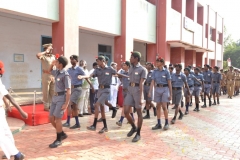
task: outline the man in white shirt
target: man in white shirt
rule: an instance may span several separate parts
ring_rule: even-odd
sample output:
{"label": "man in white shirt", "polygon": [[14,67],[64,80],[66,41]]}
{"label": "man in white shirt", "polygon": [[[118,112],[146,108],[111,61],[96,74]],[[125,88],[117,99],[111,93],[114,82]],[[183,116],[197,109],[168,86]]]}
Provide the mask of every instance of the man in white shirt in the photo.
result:
{"label": "man in white shirt", "polygon": [[[96,92],[92,92],[92,87],[90,90],[90,101],[91,113],[94,114],[95,110],[94,112],[95,108],[94,105],[97,100],[97,94],[99,85],[98,80],[98,78],[96,77],[92,78],[94,77],[91,77],[90,80],[94,88],[94,91]],[[93,70],[92,68],[89,72],[90,76],[94,71],[97,67],[98,68],[97,62],[94,62],[93,65]]]}
{"label": "man in white shirt", "polygon": [[[84,79],[82,86],[82,93],[80,97],[79,104],[78,102],[78,106],[80,110],[80,112],[79,117],[83,117],[83,115],[91,115],[91,113],[88,113],[88,109],[89,95],[90,85],[87,81],[87,80]],[[79,66],[83,69],[86,75],[89,75],[89,73],[87,69],[87,64],[85,60],[80,60]]]}
{"label": "man in white shirt", "polygon": [[2,158],[10,159],[11,156],[14,156],[14,160],[22,160],[24,159],[24,155],[20,152],[18,150],[15,145],[14,139],[11,131],[6,120],[5,110],[3,106],[5,102],[5,106],[9,109],[7,110],[11,110],[11,107],[8,105],[7,100],[8,99],[16,108],[20,113],[23,118],[27,119],[28,116],[15,101],[8,92],[5,88],[5,87],[2,83],[1,78],[4,72],[4,65],[0,60],[0,146],[5,155]]}

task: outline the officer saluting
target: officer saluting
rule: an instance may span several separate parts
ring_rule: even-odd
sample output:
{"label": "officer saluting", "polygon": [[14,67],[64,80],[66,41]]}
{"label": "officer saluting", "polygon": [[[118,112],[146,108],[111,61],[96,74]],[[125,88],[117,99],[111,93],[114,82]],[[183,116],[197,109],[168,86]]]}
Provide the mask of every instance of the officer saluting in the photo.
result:
{"label": "officer saluting", "polygon": [[42,60],[41,61],[42,67],[42,93],[43,97],[44,111],[49,111],[49,107],[50,107],[52,99],[54,92],[54,82],[55,84],[54,78],[48,71],[51,64],[55,59],[55,57],[52,53],[53,49],[52,44],[43,44],[44,52],[39,53],[36,55],[38,59]]}
{"label": "officer saluting", "polygon": [[228,98],[232,99],[233,94],[234,92],[235,78],[235,73],[233,71],[233,66],[229,66],[231,67],[228,69],[230,69],[227,73],[226,77],[227,81],[227,86]]}

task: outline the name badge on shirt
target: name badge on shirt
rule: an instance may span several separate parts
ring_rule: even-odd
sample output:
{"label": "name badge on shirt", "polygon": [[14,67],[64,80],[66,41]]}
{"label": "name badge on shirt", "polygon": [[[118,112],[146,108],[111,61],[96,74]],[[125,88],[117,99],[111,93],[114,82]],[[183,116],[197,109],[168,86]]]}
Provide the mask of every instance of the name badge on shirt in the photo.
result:
{"label": "name badge on shirt", "polygon": [[191,78],[188,79],[191,80]]}
{"label": "name badge on shirt", "polygon": [[130,78],[127,79],[130,80]]}
{"label": "name badge on shirt", "polygon": [[152,75],[148,76],[151,77],[151,76]]}
{"label": "name badge on shirt", "polygon": [[107,73],[106,71],[105,75],[109,75],[108,71]]}
{"label": "name badge on shirt", "polygon": [[138,72],[135,72],[135,75],[138,75]]}
{"label": "name badge on shirt", "polygon": [[210,76],[210,74],[207,75]]}
{"label": "name badge on shirt", "polygon": [[57,81],[60,81],[60,78],[57,78]]}
{"label": "name badge on shirt", "polygon": [[178,77],[178,79],[181,79],[181,77]]}
{"label": "name badge on shirt", "polygon": [[167,76],[162,76],[164,78]]}

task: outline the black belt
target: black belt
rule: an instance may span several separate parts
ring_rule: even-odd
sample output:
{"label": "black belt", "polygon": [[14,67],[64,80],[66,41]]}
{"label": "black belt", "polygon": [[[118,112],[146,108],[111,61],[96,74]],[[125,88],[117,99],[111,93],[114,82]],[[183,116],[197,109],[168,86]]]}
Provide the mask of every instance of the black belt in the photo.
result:
{"label": "black belt", "polygon": [[155,86],[160,87],[168,87],[168,84],[158,84]]}
{"label": "black belt", "polygon": [[213,81],[213,83],[221,83],[218,81]]}
{"label": "black belt", "polygon": [[144,83],[145,86],[150,86],[152,84],[150,83]]}
{"label": "black belt", "polygon": [[206,84],[211,84],[211,82],[203,82]]}
{"label": "black belt", "polygon": [[139,83],[136,83],[130,82],[129,86],[133,87],[138,86],[139,86]]}
{"label": "black belt", "polygon": [[54,92],[54,95],[57,96],[63,95],[67,92],[64,91],[62,92]]}
{"label": "black belt", "polygon": [[81,86],[83,85],[73,85],[72,89],[73,88],[83,87]]}
{"label": "black belt", "polygon": [[202,85],[194,84],[194,86],[200,87]]}
{"label": "black belt", "polygon": [[172,90],[182,90],[182,87],[172,87]]}
{"label": "black belt", "polygon": [[193,85],[190,85],[189,88],[193,87]]}
{"label": "black belt", "polygon": [[99,88],[102,89],[106,88],[110,88],[110,85],[99,85]]}

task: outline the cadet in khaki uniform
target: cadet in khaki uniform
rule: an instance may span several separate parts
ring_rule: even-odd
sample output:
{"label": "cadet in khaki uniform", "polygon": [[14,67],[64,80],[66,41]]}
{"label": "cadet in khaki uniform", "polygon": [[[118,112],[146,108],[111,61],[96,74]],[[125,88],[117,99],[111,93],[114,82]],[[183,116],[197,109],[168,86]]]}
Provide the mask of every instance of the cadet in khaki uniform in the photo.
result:
{"label": "cadet in khaki uniform", "polygon": [[235,81],[235,95],[234,93],[235,97],[237,95],[239,95],[240,79],[240,74],[238,70],[236,68],[235,70],[236,75],[235,78],[236,76]]}
{"label": "cadet in khaki uniform", "polygon": [[234,92],[235,78],[235,73],[233,72],[233,68],[234,67],[230,66],[230,70],[228,71],[226,76],[227,82],[227,86],[228,98],[232,99],[233,94]]}
{"label": "cadet in khaki uniform", "polygon": [[[132,127],[132,128],[128,134],[126,135],[129,137],[130,137],[136,132],[137,132],[135,136],[132,141],[132,142],[136,142],[140,140],[140,133],[142,125],[143,118],[142,115],[142,106],[144,97],[143,94],[144,84],[145,80],[147,77],[147,70],[141,65],[140,64],[141,53],[136,51],[133,51],[130,60],[131,66],[129,72],[130,83],[128,88],[128,92],[126,97],[124,100],[124,111],[125,115]],[[137,127],[136,127],[134,122],[129,114],[132,106],[135,106],[137,112],[138,118],[138,123]]]}
{"label": "cadet in khaki uniform", "polygon": [[52,49],[52,44],[45,44],[44,46],[43,44],[44,50],[44,52],[39,53],[36,55],[38,59],[42,60],[41,61],[42,67],[42,91],[43,99],[44,109],[45,111],[49,111],[49,108],[51,104],[52,99],[54,92],[54,78],[48,71],[51,64],[55,59],[55,57],[52,53],[53,47]]}
{"label": "cadet in khaki uniform", "polygon": [[226,93],[226,88],[225,90],[226,86],[226,75],[223,71],[223,69],[220,70],[222,77],[221,85],[220,96],[222,91],[223,95],[227,94]]}

